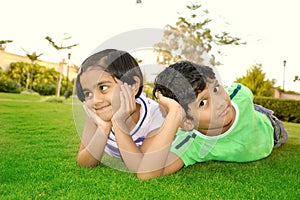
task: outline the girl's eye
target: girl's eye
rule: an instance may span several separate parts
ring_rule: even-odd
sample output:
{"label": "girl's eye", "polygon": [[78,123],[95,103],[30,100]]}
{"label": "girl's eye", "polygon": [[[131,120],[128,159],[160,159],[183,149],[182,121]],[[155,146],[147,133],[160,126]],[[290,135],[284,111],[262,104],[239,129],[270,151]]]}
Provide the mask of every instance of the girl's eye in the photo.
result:
{"label": "girl's eye", "polygon": [[200,103],[200,107],[205,106],[207,104],[207,100],[202,100]]}
{"label": "girl's eye", "polygon": [[107,90],[108,88],[108,86],[106,86],[102,85],[103,86],[99,85],[101,86],[98,86],[98,90],[103,91]]}
{"label": "girl's eye", "polygon": [[219,91],[221,89],[219,88],[221,87],[218,86],[214,87],[213,92],[215,93]]}
{"label": "girl's eye", "polygon": [[84,93],[84,97],[87,98],[91,98],[93,95],[93,93],[89,91],[85,91]]}
{"label": "girl's eye", "polygon": [[108,86],[101,86],[101,90],[104,91],[108,89]]}

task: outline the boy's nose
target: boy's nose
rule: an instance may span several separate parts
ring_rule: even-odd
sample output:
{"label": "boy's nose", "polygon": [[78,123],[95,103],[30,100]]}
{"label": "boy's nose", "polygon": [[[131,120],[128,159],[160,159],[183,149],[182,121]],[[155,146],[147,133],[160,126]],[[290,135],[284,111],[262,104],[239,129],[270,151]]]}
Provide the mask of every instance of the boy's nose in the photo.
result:
{"label": "boy's nose", "polygon": [[227,106],[227,104],[225,96],[221,95],[217,95],[214,99],[215,104],[214,102],[214,104],[217,110],[221,110],[226,108],[225,107]]}

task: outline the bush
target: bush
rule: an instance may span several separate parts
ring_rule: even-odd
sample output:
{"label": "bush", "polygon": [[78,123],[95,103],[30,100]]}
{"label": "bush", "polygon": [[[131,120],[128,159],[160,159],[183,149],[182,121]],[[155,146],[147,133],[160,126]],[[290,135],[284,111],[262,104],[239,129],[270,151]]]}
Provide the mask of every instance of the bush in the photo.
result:
{"label": "bush", "polygon": [[33,86],[33,90],[37,92],[41,95],[47,96],[48,95],[55,95],[56,90],[56,86],[52,84],[39,84],[41,85]]}
{"label": "bush", "polygon": [[274,115],[280,119],[280,120],[288,122],[300,123],[300,111],[299,113],[300,107],[300,101],[298,100],[284,99],[273,98],[263,97],[255,97],[254,99],[254,103],[261,105],[265,107],[274,111]]}
{"label": "bush", "polygon": [[2,77],[0,77],[0,92],[16,93],[20,93],[20,85],[17,81],[13,80],[9,80]]}
{"label": "bush", "polygon": [[39,93],[36,92],[32,90],[28,90],[28,91],[25,90],[21,92],[22,95],[26,95],[35,96],[39,96]]}
{"label": "bush", "polygon": [[49,96],[51,97],[46,97],[44,101],[47,102],[59,103],[63,103],[64,102],[64,98],[63,97]]}

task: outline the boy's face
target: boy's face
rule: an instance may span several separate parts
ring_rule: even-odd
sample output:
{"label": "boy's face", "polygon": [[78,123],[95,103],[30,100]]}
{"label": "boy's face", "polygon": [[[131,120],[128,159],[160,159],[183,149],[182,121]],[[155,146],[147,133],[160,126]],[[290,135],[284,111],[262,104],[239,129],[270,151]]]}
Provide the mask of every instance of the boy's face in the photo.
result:
{"label": "boy's face", "polygon": [[82,87],[85,98],[86,105],[96,113],[102,120],[106,121],[110,121],[113,115],[113,109],[119,108],[120,104],[120,89],[121,81],[113,77],[108,73],[98,68],[94,68],[92,67],[82,74],[80,78],[80,82]]}
{"label": "boy's face", "polygon": [[216,79],[210,79],[207,83],[207,88],[197,95],[197,99],[193,102],[189,104],[189,113],[193,118],[192,123],[194,124],[194,128],[205,134],[210,135],[217,135],[221,134],[230,128],[235,118],[235,111],[231,103],[230,97],[224,89],[224,87],[220,85]]}

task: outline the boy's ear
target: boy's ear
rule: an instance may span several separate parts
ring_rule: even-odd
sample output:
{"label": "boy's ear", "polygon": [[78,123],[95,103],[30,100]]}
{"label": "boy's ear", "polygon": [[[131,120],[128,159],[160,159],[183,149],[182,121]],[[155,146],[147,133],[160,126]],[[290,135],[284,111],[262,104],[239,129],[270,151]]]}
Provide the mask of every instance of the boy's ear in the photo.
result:
{"label": "boy's ear", "polygon": [[194,129],[194,124],[192,120],[187,118],[184,118],[183,122],[182,120],[181,128],[184,130],[189,131]]}
{"label": "boy's ear", "polygon": [[132,78],[136,81],[134,82],[136,83],[132,84],[132,87],[136,88],[134,89],[135,91],[135,95],[139,90],[140,84],[141,86],[140,79],[137,77],[139,76],[135,76]]}

